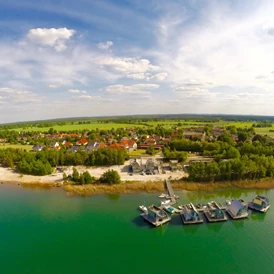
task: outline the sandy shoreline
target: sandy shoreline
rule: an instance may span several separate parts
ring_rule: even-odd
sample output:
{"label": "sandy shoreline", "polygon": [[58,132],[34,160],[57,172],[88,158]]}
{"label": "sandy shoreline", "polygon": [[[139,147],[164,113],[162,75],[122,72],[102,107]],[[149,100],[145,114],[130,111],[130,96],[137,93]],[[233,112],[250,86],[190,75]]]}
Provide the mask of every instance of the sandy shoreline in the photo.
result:
{"label": "sandy shoreline", "polygon": [[103,173],[109,169],[117,170],[121,176],[122,182],[121,184],[109,186],[109,185],[94,184],[90,185],[63,185],[63,172],[65,172],[69,176],[72,172],[73,167],[64,167],[62,172],[55,172],[50,175],[42,176],[22,175],[9,168],[0,167],[0,183],[6,183],[19,184],[25,186],[45,187],[58,186],[63,186],[63,189],[69,194],[87,196],[104,194],[117,193],[123,194],[148,192],[149,193],[154,193],[165,192],[163,181],[171,176],[171,180],[174,190],[199,191],[213,191],[217,189],[233,188],[246,189],[270,189],[274,188],[274,179],[268,178],[257,180],[228,181],[226,182],[200,183],[183,181],[182,179],[185,175],[184,171],[168,172],[166,174],[150,175],[145,175],[135,174],[131,177],[125,170],[125,165],[121,166],[99,167],[90,167],[78,166],[76,167],[79,172],[89,171],[92,176],[99,178]]}
{"label": "sandy shoreline", "polygon": [[[122,181],[140,181],[144,182],[151,181],[162,181],[169,178],[176,180],[186,176],[185,172],[180,170],[171,172],[172,171],[166,171],[166,174],[143,175],[139,174],[130,175],[128,172],[129,160],[123,165],[117,165],[105,167],[94,167],[76,166],[76,169],[81,173],[87,171],[96,178],[100,178],[103,173],[110,169],[116,170],[120,175]],[[63,172],[65,172],[67,176],[72,174],[73,170],[73,166],[66,166],[64,167],[59,167],[64,171],[60,172],[56,171],[49,175],[41,176],[26,175],[22,175],[9,168],[0,167],[0,181],[4,182],[25,183],[45,183],[52,184],[56,183],[61,184],[63,183]]]}

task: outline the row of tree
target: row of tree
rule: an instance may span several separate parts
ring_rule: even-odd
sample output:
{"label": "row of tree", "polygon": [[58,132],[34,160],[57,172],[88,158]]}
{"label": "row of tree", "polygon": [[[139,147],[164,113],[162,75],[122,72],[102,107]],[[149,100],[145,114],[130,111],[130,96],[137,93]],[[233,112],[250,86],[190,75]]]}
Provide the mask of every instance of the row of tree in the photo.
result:
{"label": "row of tree", "polygon": [[[82,184],[87,184],[100,183],[112,185],[113,184],[117,184],[121,183],[121,179],[119,174],[117,171],[110,169],[103,173],[99,180],[96,180],[96,178],[90,175],[91,174],[87,171],[83,172],[84,173],[79,173],[79,172],[74,166],[73,171],[71,178],[70,178],[75,184],[84,185]],[[63,177],[64,181],[65,180],[69,179],[69,178],[64,172]]]}
{"label": "row of tree", "polygon": [[0,150],[0,164],[5,167],[9,167],[13,168],[17,164],[18,169],[20,172],[25,174],[42,175],[50,174],[53,167],[62,166],[78,166],[76,165],[95,166],[122,165],[128,157],[127,151],[123,150],[107,149],[103,148],[87,153],[84,151],[78,151],[74,153],[67,152],[62,150],[58,151],[43,151],[35,153],[33,152],[25,152],[20,149],[10,149]]}
{"label": "row of tree", "polygon": [[209,163],[199,162],[191,163],[188,169],[189,175],[188,180],[199,182],[209,182],[229,180],[252,179],[257,179],[274,176],[274,160],[273,156],[263,156],[253,155],[252,157],[244,156],[240,158],[228,160],[221,161],[218,163],[214,161]]}

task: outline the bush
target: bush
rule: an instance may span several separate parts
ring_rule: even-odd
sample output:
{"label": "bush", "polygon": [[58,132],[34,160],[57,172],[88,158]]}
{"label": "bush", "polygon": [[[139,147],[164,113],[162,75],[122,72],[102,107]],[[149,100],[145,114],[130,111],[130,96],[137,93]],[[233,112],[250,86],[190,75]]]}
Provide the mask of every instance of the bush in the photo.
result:
{"label": "bush", "polygon": [[114,184],[118,184],[121,183],[121,179],[119,173],[117,171],[113,170],[109,170],[104,173],[103,174],[100,178],[100,182],[103,183],[110,184],[110,185]]}

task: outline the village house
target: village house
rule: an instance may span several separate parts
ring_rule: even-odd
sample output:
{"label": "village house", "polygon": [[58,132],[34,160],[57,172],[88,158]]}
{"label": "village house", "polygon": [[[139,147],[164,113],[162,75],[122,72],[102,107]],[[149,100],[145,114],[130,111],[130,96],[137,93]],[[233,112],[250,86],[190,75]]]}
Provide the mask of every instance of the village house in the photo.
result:
{"label": "village house", "polygon": [[70,142],[64,140],[62,143],[63,146],[67,147],[67,148],[72,146],[73,144]]}
{"label": "village house", "polygon": [[50,144],[49,148],[52,149],[56,150],[60,150],[60,147],[59,142],[54,142],[50,143]]}
{"label": "village house", "polygon": [[137,143],[133,140],[124,140],[122,141],[121,141],[120,145],[124,146],[126,150],[130,151],[129,152],[133,151],[137,149]]}
{"label": "village house", "polygon": [[179,135],[178,133],[174,133],[172,134],[171,135],[171,139],[176,139],[180,136]]}
{"label": "village house", "polygon": [[0,141],[0,143],[5,143],[7,140],[7,138],[1,138]]}
{"label": "village house", "polygon": [[118,143],[114,143],[116,144],[112,144],[107,147],[107,148],[120,150],[121,149],[125,150],[125,147],[122,145]]}
{"label": "village house", "polygon": [[161,141],[160,139],[159,143],[163,144],[167,144],[172,140],[169,138],[161,138]]}
{"label": "village house", "polygon": [[156,144],[156,140],[153,138],[147,138],[144,142],[144,144],[151,145],[155,145]]}
{"label": "village house", "polygon": [[143,171],[142,162],[142,158],[136,158],[132,160],[130,164],[130,166],[132,170],[133,173],[139,173]]}
{"label": "village house", "polygon": [[84,146],[88,144],[88,139],[84,138],[77,140],[76,145],[80,146],[83,145]]}
{"label": "village house", "polygon": [[188,131],[183,133],[184,138],[191,140],[197,139],[201,139],[199,140],[204,141],[206,136],[205,132],[201,133],[202,132],[190,132]]}
{"label": "village house", "polygon": [[156,166],[156,164],[154,160],[152,158],[148,158],[145,164],[145,168],[146,172],[153,172]]}
{"label": "village house", "polygon": [[43,144],[37,144],[38,145],[34,145],[32,148],[32,150],[36,152],[41,151],[45,149],[45,145]]}

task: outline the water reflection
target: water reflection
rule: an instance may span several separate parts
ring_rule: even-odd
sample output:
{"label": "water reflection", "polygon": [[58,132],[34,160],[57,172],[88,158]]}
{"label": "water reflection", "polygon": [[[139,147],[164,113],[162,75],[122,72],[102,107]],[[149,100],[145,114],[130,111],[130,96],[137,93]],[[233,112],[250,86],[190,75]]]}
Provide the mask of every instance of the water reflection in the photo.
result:
{"label": "water reflection", "polygon": [[196,233],[203,224],[191,224],[189,225],[183,225],[184,234],[185,233],[193,235],[196,234]]}
{"label": "water reflection", "polygon": [[133,224],[139,227],[148,227],[153,228],[154,226],[144,220],[141,216],[138,216],[133,219],[132,220]]}
{"label": "water reflection", "polygon": [[182,226],[183,224],[181,218],[179,214],[175,214],[177,215],[173,215],[171,218],[170,225],[178,226]]}
{"label": "water reflection", "polygon": [[156,228],[155,229],[155,234],[159,236],[159,235],[161,236],[165,234],[168,229],[169,225],[169,223],[165,223],[167,224],[163,224],[163,225]]}
{"label": "water reflection", "polygon": [[238,230],[244,228],[244,225],[247,220],[248,219],[237,219],[239,220],[235,219],[237,220],[230,220],[231,224]]}
{"label": "water reflection", "polygon": [[223,226],[225,222],[221,222],[211,223],[207,222],[206,225],[208,229],[215,232],[219,232],[222,227]]}
{"label": "water reflection", "polygon": [[105,195],[109,200],[114,201],[118,201],[120,199],[121,195],[122,194],[107,194]]}
{"label": "water reflection", "polygon": [[261,221],[263,221],[265,218],[266,214],[254,211],[252,211],[250,217],[252,220]]}

